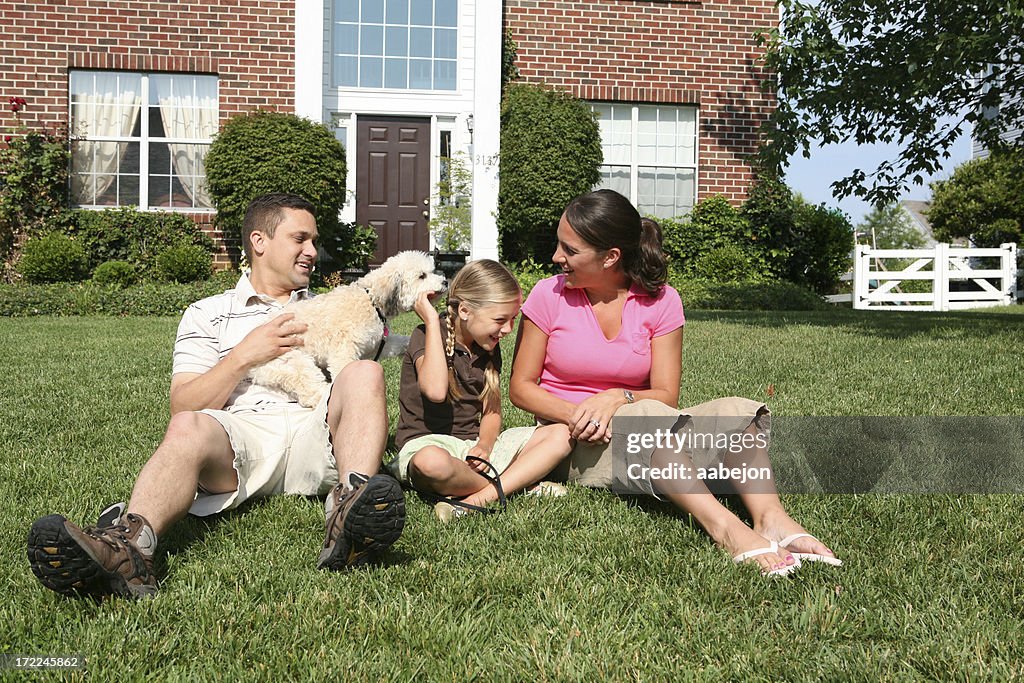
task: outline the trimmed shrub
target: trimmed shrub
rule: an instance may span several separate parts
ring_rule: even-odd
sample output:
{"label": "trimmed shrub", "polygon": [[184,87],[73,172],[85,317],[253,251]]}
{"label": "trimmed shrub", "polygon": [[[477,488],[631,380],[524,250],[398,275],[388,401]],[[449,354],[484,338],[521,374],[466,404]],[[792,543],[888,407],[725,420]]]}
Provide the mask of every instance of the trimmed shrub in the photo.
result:
{"label": "trimmed shrub", "polygon": [[763,264],[759,263],[756,257],[745,250],[737,244],[728,244],[716,247],[700,255],[693,264],[692,273],[694,277],[716,282],[738,282],[742,281],[755,282],[766,280]]}
{"label": "trimmed shrub", "polygon": [[569,94],[526,83],[512,83],[506,88],[501,109],[501,149],[499,174],[498,223],[502,261],[518,262],[531,257],[542,262],[549,259],[554,251],[558,221],[569,200],[594,188],[600,177],[599,167],[603,160],[598,126],[595,115],[584,103]]}
{"label": "trimmed shrub", "polygon": [[685,308],[689,310],[822,310],[828,307],[820,296],[804,287],[786,281],[735,282],[714,282],[686,277],[677,271],[670,271],[669,283],[679,291]]}
{"label": "trimmed shrub", "polygon": [[685,221],[659,219],[664,237],[664,249],[670,258],[675,270],[690,277],[722,282],[769,279],[769,270],[763,259],[747,219],[722,196],[713,196],[699,202]]}
{"label": "trimmed shrub", "polygon": [[555,274],[556,270],[554,264],[548,260],[542,263],[538,263],[532,259],[528,259],[516,264],[509,266],[518,281],[523,292],[523,298],[525,299],[536,284],[541,280]]}
{"label": "trimmed shrub", "polygon": [[210,253],[214,248],[213,241],[188,215],[174,212],[143,212],[131,207],[121,207],[102,211],[80,210],[69,212],[70,218],[66,230],[82,243],[88,254],[90,266],[94,267],[107,261],[124,261],[130,263],[142,278],[155,277],[156,256],[170,246],[187,245],[197,245]]}
{"label": "trimmed shrub", "polygon": [[156,270],[162,279],[173,282],[186,283],[209,279],[212,271],[212,258],[209,252],[197,245],[189,245],[185,244],[171,247],[159,253],[156,258]]}
{"label": "trimmed shrub", "polygon": [[240,237],[245,211],[250,201],[256,197],[271,192],[288,192],[302,196],[316,207],[316,219],[321,245],[327,252],[324,262],[341,268],[354,260],[347,252],[352,247],[339,232],[339,212],[346,200],[346,161],[344,148],[325,125],[290,114],[273,112],[257,112],[233,116],[215,137],[206,158],[207,183],[213,203],[217,210],[217,226],[227,234]]}
{"label": "trimmed shrub", "polygon": [[27,282],[34,283],[72,282],[83,280],[88,272],[86,251],[80,243],[61,233],[50,233],[44,236],[30,239],[24,245],[17,266],[18,271]]}
{"label": "trimmed shrub", "polygon": [[786,280],[805,286],[821,294],[833,293],[839,283],[839,279],[851,266],[851,252],[854,246],[854,232],[852,224],[842,211],[821,205],[812,205],[799,198],[794,201],[793,221],[794,225],[790,254],[786,264]]}
{"label": "trimmed shrub", "polygon": [[119,287],[125,287],[134,284],[138,278],[137,273],[133,265],[125,261],[112,260],[102,263],[94,270],[92,278],[95,283],[102,285],[111,285]]}
{"label": "trimmed shrub", "polygon": [[177,317],[192,303],[234,287],[239,276],[238,271],[219,271],[209,280],[188,284],[145,283],[124,288],[88,281],[77,284],[54,284],[34,285],[18,284],[0,285],[0,316],[58,315],[167,316]]}

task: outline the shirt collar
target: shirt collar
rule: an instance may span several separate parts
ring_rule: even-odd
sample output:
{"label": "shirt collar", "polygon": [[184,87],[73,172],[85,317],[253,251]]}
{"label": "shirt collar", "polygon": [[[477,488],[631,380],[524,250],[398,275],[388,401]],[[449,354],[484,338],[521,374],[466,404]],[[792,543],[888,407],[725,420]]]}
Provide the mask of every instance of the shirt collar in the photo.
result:
{"label": "shirt collar", "polygon": [[[271,305],[280,305],[276,300],[267,295],[258,293],[253,286],[246,273],[242,273],[235,287],[235,297],[238,302],[244,306],[251,304],[253,299],[259,302]],[[297,289],[291,292],[289,302],[307,299],[311,296],[308,288]]]}

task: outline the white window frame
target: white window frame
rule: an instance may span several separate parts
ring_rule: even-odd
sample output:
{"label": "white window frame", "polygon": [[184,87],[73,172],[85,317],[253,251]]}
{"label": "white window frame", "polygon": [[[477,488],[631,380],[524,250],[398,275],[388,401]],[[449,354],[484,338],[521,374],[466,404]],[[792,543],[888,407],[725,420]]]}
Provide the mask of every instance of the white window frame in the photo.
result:
{"label": "white window frame", "polygon": [[[139,146],[139,204],[135,207],[142,211],[166,211],[186,213],[211,214],[216,212],[216,208],[175,206],[169,207],[149,207],[149,183],[151,171],[149,161],[149,143],[211,145],[214,138],[149,137],[149,115],[151,107],[149,99],[149,77],[154,76],[210,77],[216,78],[216,100],[218,104],[218,119],[220,108],[220,77],[215,74],[206,74],[146,71],[117,71],[116,73],[141,77],[140,95],[141,107],[139,114],[140,124],[140,133],[138,138],[127,136],[104,136],[81,134],[72,129],[72,139],[106,142],[129,143],[137,142]],[[76,208],[100,210],[134,205],[133,204],[77,204]],[[71,73],[94,73],[97,69],[71,69],[69,73],[69,120],[71,120],[70,101]]]}
{"label": "white window frame", "polygon": [[[597,106],[630,107],[631,112],[630,149],[630,159],[629,164],[615,163],[602,163],[602,168],[606,166],[629,167],[630,181],[629,199],[644,214],[653,214],[653,212],[638,205],[639,189],[639,176],[641,168],[652,168],[649,164],[639,163],[639,115],[641,107],[678,110],[689,109],[694,110],[694,126],[693,143],[694,155],[692,164],[661,164],[656,167],[692,170],[694,179],[694,190],[691,205],[691,211],[699,196],[699,176],[698,171],[700,164],[699,146],[700,108],[693,105],[685,105],[599,101],[588,102],[592,112],[598,113]],[[598,121],[600,126],[602,120],[599,114]],[[673,218],[676,216],[666,216],[662,218]]]}
{"label": "white window frame", "polygon": [[[329,23],[326,37],[328,62],[327,70],[329,87],[333,89],[360,90],[379,92],[387,92],[453,94],[460,90],[461,53],[460,38],[463,31],[461,24],[462,3],[468,0],[456,0],[456,25],[451,27],[432,24],[429,28],[433,31],[440,29],[450,29],[455,31],[455,41],[456,53],[454,58],[445,57],[439,58],[433,54],[436,35],[432,35],[432,53],[429,58],[419,57],[414,59],[427,59],[431,65],[431,84],[434,80],[433,73],[435,62],[452,62],[455,68],[454,88],[449,89],[404,87],[406,88],[387,87],[386,82],[386,65],[382,60],[382,86],[368,86],[360,83],[361,62],[365,58],[377,58],[377,55],[363,55],[361,46],[357,48],[355,53],[340,54],[335,50],[334,39],[337,26],[342,23],[354,25],[359,33],[364,25],[382,26],[384,44],[380,58],[384,61],[390,57],[386,52],[387,27],[399,28],[404,26],[411,31],[412,27],[421,28],[428,28],[424,25],[403,24],[388,24],[386,0],[384,7],[385,16],[382,23],[372,23],[364,24],[361,18],[354,22],[337,20],[337,4],[340,0],[332,0],[329,4]],[[343,56],[356,58],[356,85],[340,83],[335,64],[337,58]],[[407,84],[411,81],[409,62],[414,58],[410,55],[411,43],[407,45],[405,58],[407,62],[406,80]],[[409,0],[411,13],[411,5],[420,0]],[[429,0],[433,7],[434,0]]]}

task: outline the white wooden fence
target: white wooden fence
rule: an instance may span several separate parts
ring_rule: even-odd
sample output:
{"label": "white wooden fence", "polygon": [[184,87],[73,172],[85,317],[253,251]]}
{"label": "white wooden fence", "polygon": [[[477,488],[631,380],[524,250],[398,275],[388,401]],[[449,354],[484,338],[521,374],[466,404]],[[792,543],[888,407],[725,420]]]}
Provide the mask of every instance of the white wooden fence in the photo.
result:
{"label": "white wooden fence", "polygon": [[[943,311],[1013,304],[1019,294],[1017,288],[1017,245],[1008,243],[996,248],[963,248],[940,243],[930,249],[876,249],[863,245],[855,246],[852,301],[854,309],[887,309]],[[930,287],[917,286],[912,289],[930,289],[930,291],[903,291],[904,282],[929,281]],[[885,263],[897,260],[904,262],[910,258],[913,262],[899,270],[886,269]],[[965,287],[951,288],[951,282],[967,282]]]}

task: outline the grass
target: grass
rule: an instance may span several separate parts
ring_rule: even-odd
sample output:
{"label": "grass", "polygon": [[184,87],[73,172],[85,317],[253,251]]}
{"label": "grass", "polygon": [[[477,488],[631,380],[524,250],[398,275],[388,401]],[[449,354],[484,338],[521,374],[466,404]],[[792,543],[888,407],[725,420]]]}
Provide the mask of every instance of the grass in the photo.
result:
{"label": "grass", "polygon": [[[188,519],[162,538],[157,567],[163,583],[158,598],[144,602],[64,600],[40,587],[28,569],[24,546],[28,526],[35,517],[57,511],[80,523],[93,519],[106,502],[128,498],[135,475],[159,440],[166,422],[170,353],[176,321],[165,318],[0,318],[0,360],[5,382],[0,401],[0,496],[10,502],[0,512],[0,541],[4,602],[0,607],[0,648],[24,654],[83,654],[91,678],[130,680],[145,679],[550,680],[1010,679],[1024,675],[1022,628],[1024,541],[1021,495],[786,495],[783,499],[797,520],[831,543],[847,564],[841,569],[805,565],[791,580],[766,581],[749,567],[736,567],[689,520],[657,502],[576,488],[562,500],[515,499],[508,514],[440,526],[425,503],[410,495],[407,530],[382,567],[335,575],[313,569],[323,522],[319,499],[276,497],[214,520]],[[929,314],[834,311],[807,313],[694,313],[687,324],[682,401],[688,405],[731,393],[768,400],[777,415],[1024,415],[1024,371],[1019,360],[1023,318],[1013,312]],[[394,412],[399,362],[387,360],[391,407]],[[507,424],[527,424],[529,416],[510,408]],[[416,319],[406,315],[393,327],[408,332]]]}

